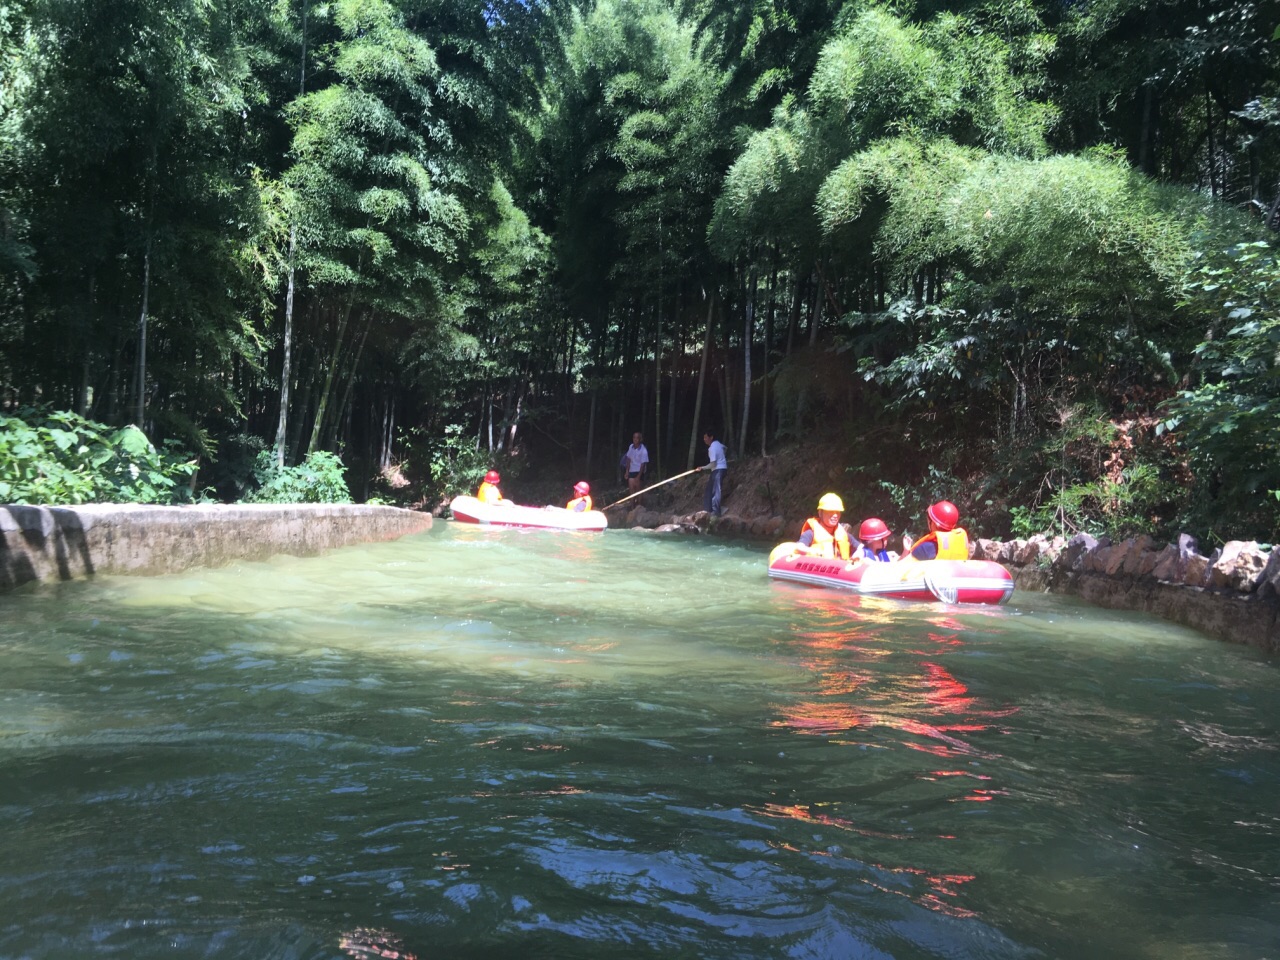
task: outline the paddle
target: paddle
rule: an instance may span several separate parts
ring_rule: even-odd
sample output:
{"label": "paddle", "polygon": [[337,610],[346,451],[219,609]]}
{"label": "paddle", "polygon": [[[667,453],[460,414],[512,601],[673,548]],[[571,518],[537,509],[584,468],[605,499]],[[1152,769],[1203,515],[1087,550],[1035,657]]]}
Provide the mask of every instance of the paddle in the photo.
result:
{"label": "paddle", "polygon": [[672,477],[660,482],[647,487],[602,508],[602,511],[610,509],[647,492],[679,479],[700,471],[702,468],[698,467]]}

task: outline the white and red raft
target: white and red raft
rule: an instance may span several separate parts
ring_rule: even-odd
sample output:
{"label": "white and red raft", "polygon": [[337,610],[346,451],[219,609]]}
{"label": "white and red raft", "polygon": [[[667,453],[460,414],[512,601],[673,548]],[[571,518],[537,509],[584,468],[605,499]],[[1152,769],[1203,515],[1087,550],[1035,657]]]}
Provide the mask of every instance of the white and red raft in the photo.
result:
{"label": "white and red raft", "polygon": [[935,560],[882,563],[871,561],[847,561],[806,555],[794,552],[796,544],[784,542],[770,553],[769,578],[823,587],[849,590],[860,594],[904,600],[940,601],[947,603],[1000,604],[1007,602],[1015,589],[1012,574],[997,562],[982,560]]}
{"label": "white and red raft", "polygon": [[496,526],[550,529],[573,531],[598,531],[606,529],[608,524],[604,513],[596,510],[577,512],[554,506],[541,507],[518,505],[513,503],[489,504],[470,496],[458,496],[450,504],[450,510],[454,519],[462,522]]}

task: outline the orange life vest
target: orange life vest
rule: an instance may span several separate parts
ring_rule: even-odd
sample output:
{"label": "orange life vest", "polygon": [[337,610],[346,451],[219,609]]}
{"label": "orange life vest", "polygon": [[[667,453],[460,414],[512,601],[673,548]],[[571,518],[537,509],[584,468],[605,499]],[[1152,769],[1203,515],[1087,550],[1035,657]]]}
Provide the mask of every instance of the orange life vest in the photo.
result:
{"label": "orange life vest", "polygon": [[[966,560],[970,559],[968,533],[962,528],[957,527],[950,531],[937,531],[931,532],[921,537],[911,545],[913,550],[922,543],[933,542],[937,544],[937,554],[936,559],[951,560]],[[904,559],[908,557],[915,559],[910,551]]]}
{"label": "orange life vest", "polygon": [[851,554],[851,546],[847,530],[843,524],[837,524],[834,534],[822,525],[821,521],[815,518],[810,518],[806,522],[802,531],[811,530],[813,534],[813,543],[810,549],[810,555],[816,555],[832,558],[849,559]]}
{"label": "orange life vest", "polygon": [[482,482],[475,497],[482,502],[488,504],[496,504],[502,500],[502,495],[497,485],[486,482]]}
{"label": "orange life vest", "polygon": [[568,502],[566,509],[571,511],[580,512],[591,511],[593,507],[592,500],[589,494],[576,498]]}

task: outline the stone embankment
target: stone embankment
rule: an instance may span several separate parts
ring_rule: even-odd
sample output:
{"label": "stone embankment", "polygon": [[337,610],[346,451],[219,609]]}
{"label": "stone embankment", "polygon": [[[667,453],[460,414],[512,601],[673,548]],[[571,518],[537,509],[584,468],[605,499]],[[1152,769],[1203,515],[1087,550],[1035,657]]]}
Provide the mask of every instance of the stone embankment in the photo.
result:
{"label": "stone embankment", "polygon": [[[1038,536],[1006,542],[978,539],[971,545],[973,558],[997,561],[1013,572],[1018,590],[1073,594],[1104,608],[1140,611],[1196,629],[1217,638],[1280,654],[1280,549],[1265,551],[1255,542],[1231,541],[1205,556],[1194,537],[1183,534],[1176,543],[1160,543],[1146,535],[1116,543],[1082,534],[1069,539]],[[780,517],[745,519],[730,516],[715,518],[704,513],[669,517],[639,508],[617,519],[618,525],[646,528],[661,533],[703,533],[776,542],[789,538],[785,532],[799,528]]]}
{"label": "stone embankment", "polygon": [[173,572],[199,566],[216,566],[237,560],[257,560],[278,554],[305,555],[357,543],[391,539],[429,529],[433,520],[429,514],[385,506],[321,504],[279,505],[258,504],[162,506],[96,504],[70,507],[0,506],[0,591],[34,580],[66,580],[101,574],[152,574]]}
{"label": "stone embankment", "polygon": [[1205,556],[1194,537],[1182,534],[1176,543],[1161,543],[1146,535],[1115,543],[1081,534],[1070,539],[1041,537],[1003,542],[980,539],[973,544],[973,556],[1002,563],[1014,572],[1017,588],[1074,594],[1101,607],[1147,612],[1218,638],[1274,652],[1280,652],[1280,550],[1263,551],[1255,541],[1230,541]]}

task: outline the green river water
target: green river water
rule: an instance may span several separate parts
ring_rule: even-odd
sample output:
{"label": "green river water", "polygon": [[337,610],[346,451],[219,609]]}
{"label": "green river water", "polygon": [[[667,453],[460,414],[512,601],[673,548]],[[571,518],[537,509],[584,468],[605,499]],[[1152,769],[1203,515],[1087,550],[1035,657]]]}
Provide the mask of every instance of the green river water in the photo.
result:
{"label": "green river water", "polygon": [[769,582],[763,549],[697,538],[497,531],[440,522],[431,533],[306,559],[286,558],[170,576],[29,587],[0,598],[0,958],[338,958],[374,955],[351,941],[385,939],[384,952],[427,958],[1280,958],[1280,679],[1277,661],[1147,617],[1094,609],[1071,599],[1019,593],[1002,609],[914,605]]}

